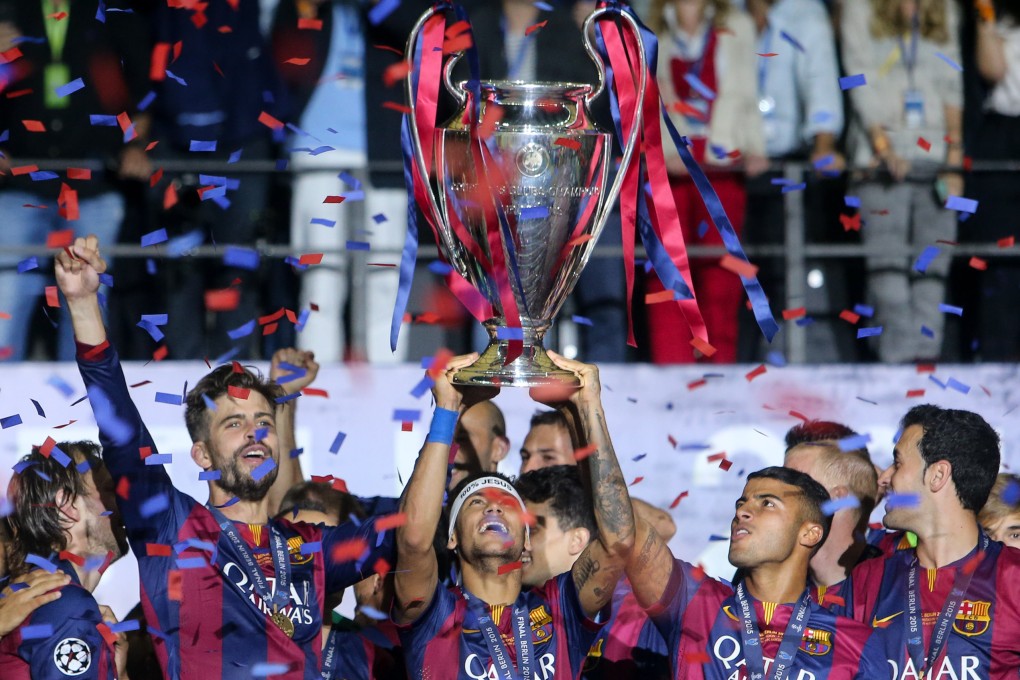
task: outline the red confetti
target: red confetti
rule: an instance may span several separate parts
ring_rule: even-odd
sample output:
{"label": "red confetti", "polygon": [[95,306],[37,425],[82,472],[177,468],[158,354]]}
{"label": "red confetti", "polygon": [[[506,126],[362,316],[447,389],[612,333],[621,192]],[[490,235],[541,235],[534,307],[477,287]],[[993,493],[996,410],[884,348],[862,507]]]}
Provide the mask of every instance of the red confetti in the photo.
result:
{"label": "red confetti", "polygon": [[22,53],[18,47],[14,47],[4,52],[0,53],[0,64],[6,64],[16,60],[24,55]]}
{"label": "red confetti", "polygon": [[644,477],[645,476],[637,476],[629,485],[629,486],[633,486],[643,481]]}
{"label": "red confetti", "polygon": [[391,87],[405,78],[408,74],[411,66],[405,61],[399,61],[392,64],[385,69],[383,75],[383,81],[386,87]]}
{"label": "red confetti", "polygon": [[235,288],[226,288],[222,289],[210,290],[205,292],[205,305],[208,310],[216,312],[229,311],[236,309],[240,301],[240,291]]}
{"label": "red confetti", "polygon": [[139,452],[140,458],[144,460],[146,458],[152,455],[152,451],[151,447],[140,447]]}
{"label": "red confetti", "polygon": [[839,318],[853,325],[857,324],[860,319],[860,315],[850,310],[844,310],[840,313]]}
{"label": "red confetti", "polygon": [[228,385],[227,394],[235,399],[246,400],[250,397],[250,388],[243,388],[231,385]]}
{"label": "red confetti", "polygon": [[497,572],[498,570],[498,575],[503,575],[514,571],[522,567],[522,563],[519,559],[518,561],[507,563],[499,566]]}
{"label": "red confetti", "polygon": [[325,197],[323,201],[324,204],[338,204],[342,203],[345,199],[345,197],[337,195],[330,195]]}
{"label": "red confetti", "polygon": [[674,292],[671,290],[666,290],[645,295],[645,304],[655,304],[665,302],[673,301],[674,297]]}
{"label": "red confetti", "polygon": [[690,391],[707,385],[707,379],[702,378],[688,383],[686,388]]}
{"label": "red confetti", "polygon": [[83,168],[67,168],[67,178],[70,180],[91,180],[91,170]]}
{"label": "red confetti", "polygon": [[295,58],[297,57],[288,59],[283,63],[299,66],[303,66],[306,65],[310,62],[310,58]]}
{"label": "red confetti", "polygon": [[678,495],[669,506],[670,509],[675,509],[680,503],[683,499],[689,496],[689,491],[685,490]]}
{"label": "red confetti", "polygon": [[743,278],[748,279],[755,277],[758,270],[757,266],[728,254],[722,257],[719,264],[723,268],[734,273]]}
{"label": "red confetti", "polygon": [[724,471],[728,471],[732,466],[732,461],[728,460],[721,460],[718,467]]}
{"label": "red confetti", "polygon": [[806,307],[799,307],[801,308],[789,309],[783,310],[782,315],[784,320],[792,320],[800,318],[806,316]]}
{"label": "red confetti", "polygon": [[931,143],[922,137],[919,137],[917,141],[917,146],[924,150],[925,152],[929,152],[931,148]]}
{"label": "red confetti", "polygon": [[845,232],[854,231],[861,231],[861,217],[859,213],[850,216],[845,214],[840,214],[840,220]]}
{"label": "red confetti", "polygon": [[454,356],[453,352],[446,348],[440,348],[434,356],[426,374],[433,379],[437,378],[445,369],[450,359]]}
{"label": "red confetti", "polygon": [[112,648],[118,641],[118,635],[114,633],[106,623],[100,623],[96,625],[96,627],[106,643]]}
{"label": "red confetti", "polygon": [[403,114],[411,114],[411,110],[408,106],[395,102],[387,101],[382,103],[382,107],[393,110]]}
{"label": "red confetti", "polygon": [[[323,258],[323,253],[313,253],[311,254],[301,255],[299,259],[299,265],[317,265],[321,263]],[[282,316],[282,310],[281,313]]]}
{"label": "red confetti", "polygon": [[283,128],[284,124],[273,116],[262,110],[258,118],[258,122],[274,130],[278,130]]}
{"label": "red confetti", "polygon": [[980,258],[976,257],[971,257],[969,261],[969,265],[970,267],[980,271],[984,271],[987,270],[988,265],[986,261]]}
{"label": "red confetti", "polygon": [[924,389],[914,389],[906,391],[906,398],[917,398],[922,397],[926,394]]}
{"label": "red confetti", "polygon": [[181,602],[183,595],[183,574],[181,570],[171,570],[168,574],[167,595],[168,599],[172,601]]}
{"label": "red confetti", "polygon": [[569,246],[576,246],[591,240],[593,239],[593,234],[584,234],[568,241],[566,245]]}
{"label": "red confetti", "polygon": [[752,381],[756,378],[766,373],[767,369],[765,365],[761,364],[756,368],[745,374],[745,377],[748,382]]}
{"label": "red confetti", "polygon": [[63,550],[58,553],[58,560],[68,560],[81,567],[84,567],[85,563],[85,559],[82,557],[76,554],[66,550]]}
{"label": "red confetti", "polygon": [[581,145],[579,140],[572,139],[564,137],[561,137],[555,140],[554,145],[565,147],[576,151],[580,150]]}
{"label": "red confetti", "polygon": [[278,329],[278,323],[271,323],[264,326],[262,330],[262,336],[268,336],[274,334]]}
{"label": "red confetti", "polygon": [[302,390],[302,394],[306,396],[317,396],[327,398],[329,396],[327,391],[322,389],[309,387]]}
{"label": "red confetti", "polygon": [[549,21],[545,20],[544,21],[537,23],[526,28],[525,33],[526,36],[529,36],[535,32],[540,30],[546,26]]}
{"label": "red confetti", "polygon": [[377,532],[381,532],[403,526],[407,523],[407,514],[402,512],[401,512],[379,517],[375,521],[375,529]]}
{"label": "red confetti", "polygon": [[717,452],[719,453],[710,454],[707,458],[707,462],[713,462],[727,459],[726,458],[726,452]]}
{"label": "red confetti", "polygon": [[148,543],[146,545],[146,555],[152,557],[170,557],[172,554],[172,546],[164,544]]}
{"label": "red confetti", "polygon": [[33,120],[21,120],[26,130],[30,132],[46,132],[46,129],[44,125],[41,121]]}
{"label": "red confetti", "polygon": [[677,440],[671,435],[667,435],[667,439],[671,447],[675,449],[677,445]]}
{"label": "red confetti", "polygon": [[158,182],[162,179],[164,172],[163,168],[158,168],[150,177],[150,187],[155,187]]}
{"label": "red confetti", "polygon": [[413,422],[409,421],[401,421],[401,432],[413,432]]}
{"label": "red confetti", "polygon": [[297,25],[298,29],[315,30],[321,30],[323,23],[321,20],[310,18],[299,18]]}
{"label": "red confetti", "polygon": [[51,437],[47,437],[44,443],[38,449],[40,454],[48,458],[56,444],[55,439],[54,441]]}
{"label": "red confetti", "polygon": [[162,345],[152,352],[152,356],[153,360],[157,361],[161,361],[168,356],[168,349],[166,345]]}
{"label": "red confetti", "polygon": [[45,289],[45,297],[47,306],[56,308],[60,306],[58,295],[58,290],[56,286],[47,286]]}
{"label": "red confetti", "polygon": [[936,365],[933,363],[921,363],[916,365],[916,369],[918,374],[923,374],[934,373],[936,370]]}
{"label": "red confetti", "polygon": [[352,561],[357,559],[363,554],[367,547],[367,542],[361,538],[355,538],[337,544],[333,549],[331,555],[333,561],[339,563]]}
{"label": "red confetti", "polygon": [[45,247],[50,248],[63,248],[71,246],[74,240],[74,231],[69,229],[48,233]]}
{"label": "red confetti", "polygon": [[586,446],[575,450],[574,453],[574,458],[577,462],[583,460],[589,456],[597,451],[597,446],[593,444],[590,444]]}
{"label": "red confetti", "polygon": [[34,165],[29,165],[12,167],[11,170],[12,175],[19,176],[32,173],[38,171],[38,166],[33,164]]}
{"label": "red confetti", "polygon": [[712,345],[698,337],[694,337],[690,341],[691,346],[706,357],[711,357],[718,351]]}
{"label": "red confetti", "polygon": [[12,99],[31,94],[35,91],[32,89],[20,89],[22,90],[13,91],[6,94],[5,97],[8,99]]}
{"label": "red confetti", "polygon": [[1009,248],[1014,246],[1015,242],[1015,236],[1010,236],[998,240],[997,244],[999,248]]}
{"label": "red confetti", "polygon": [[130,484],[130,480],[126,477],[121,477],[117,485],[116,490],[116,494],[123,499],[126,500],[129,498]]}

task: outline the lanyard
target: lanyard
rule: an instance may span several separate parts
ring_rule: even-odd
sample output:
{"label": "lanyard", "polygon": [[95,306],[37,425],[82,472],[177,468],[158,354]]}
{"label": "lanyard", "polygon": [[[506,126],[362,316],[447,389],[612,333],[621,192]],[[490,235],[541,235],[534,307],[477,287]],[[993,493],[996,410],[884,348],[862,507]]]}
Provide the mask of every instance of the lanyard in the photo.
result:
{"label": "lanyard", "polygon": [[[44,0],[43,9],[45,28],[53,62],[61,62],[69,24],[70,3],[60,0]],[[52,17],[61,12],[67,15],[58,20]]]}
{"label": "lanyard", "polygon": [[[787,625],[769,675],[769,680],[785,680],[790,674],[809,617],[810,605],[810,590],[806,589],[795,608]],[[744,590],[744,582],[737,584],[735,597],[739,605],[743,624],[741,630],[744,655],[748,673],[748,680],[765,680],[765,667],[760,634],[753,609],[753,605]]]}
{"label": "lanyard", "polygon": [[338,659],[336,657],[339,640],[339,630],[337,626],[331,626],[327,641],[326,647],[322,650],[322,667],[320,673],[321,680],[330,680],[335,677]]}
{"label": "lanyard", "polygon": [[[276,592],[273,594],[260,567],[232,522],[210,503],[206,505],[244,562],[245,573],[249,576],[255,590],[264,602],[273,607],[274,612],[285,605],[289,600],[291,574],[286,543],[276,527],[270,522],[268,526],[271,550],[276,579]],[[245,598],[261,615],[262,613],[251,599]]]}
{"label": "lanyard", "polygon": [[[921,596],[917,585],[919,564],[915,551],[908,574],[907,601],[907,616],[904,620],[906,628],[908,654],[918,672],[923,674],[935,664],[947,644],[950,623],[955,617],[961,602],[965,597],[974,572],[962,566],[958,568],[951,591],[936,622],[927,656],[924,656]],[[989,544],[989,537],[982,532],[979,554],[986,552]]]}
{"label": "lanyard", "polygon": [[468,602],[468,608],[477,620],[477,625],[489,649],[493,664],[496,666],[497,676],[509,680],[531,680],[532,675],[531,662],[531,633],[526,605],[514,603],[513,618],[517,658],[517,668],[515,668],[502,637],[487,608],[478,599],[472,599],[465,591],[465,597]]}
{"label": "lanyard", "polygon": [[917,58],[919,35],[919,18],[916,12],[912,19],[911,24],[910,47],[908,51],[903,39],[903,35],[897,37],[902,60],[907,71],[910,89],[914,89],[914,74]]}

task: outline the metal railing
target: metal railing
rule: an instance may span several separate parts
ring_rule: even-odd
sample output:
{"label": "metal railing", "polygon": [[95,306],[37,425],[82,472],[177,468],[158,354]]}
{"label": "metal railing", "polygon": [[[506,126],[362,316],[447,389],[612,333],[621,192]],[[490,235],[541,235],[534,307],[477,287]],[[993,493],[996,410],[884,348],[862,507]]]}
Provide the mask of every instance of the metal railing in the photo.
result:
{"label": "metal railing", "polygon": [[[785,271],[785,309],[796,307],[807,295],[807,260],[812,259],[859,259],[874,255],[917,257],[924,248],[905,245],[891,249],[884,246],[879,253],[864,244],[808,243],[805,238],[804,191],[788,191],[783,195],[785,210],[785,244],[745,245],[745,252],[752,261],[763,258],[782,258]],[[362,181],[367,179],[369,170],[344,167],[298,167],[281,170],[273,160],[246,160],[233,163],[209,160],[153,159],[153,165],[172,176],[277,174],[296,175],[307,172],[345,172]],[[337,249],[319,249],[324,256],[346,257],[350,276],[351,329],[347,339],[355,351],[363,351],[366,344],[366,310],[367,262],[380,256],[399,258],[400,249],[374,248],[369,251]],[[227,245],[240,245],[257,251],[262,257],[280,259],[299,254],[288,244],[273,244],[261,239],[255,243],[204,245],[189,249],[184,255],[169,252],[164,248],[121,243],[103,246],[104,253],[116,258],[145,258],[168,259],[184,257],[206,259],[222,258]],[[1016,173],[1020,192],[1020,161],[975,162],[966,168],[947,166],[931,172],[909,174],[904,182],[932,182],[940,172],[974,173],[1005,172]],[[807,358],[807,330],[798,324],[788,323],[783,326],[784,355],[790,364],[806,363]],[[956,245],[946,253],[950,257],[1019,257],[1020,250],[1002,248],[994,243],[967,243]],[[18,165],[37,165],[40,170],[62,171],[71,168],[86,168],[97,171],[110,169],[108,164],[95,160],[18,159]],[[790,185],[803,184],[818,175],[808,162],[786,162],[772,166]],[[0,255],[23,257],[51,255],[52,250],[43,246],[15,246],[0,242]],[[687,246],[690,257],[721,257],[727,252],[722,246]],[[351,211],[351,224],[365,224],[366,218],[363,201],[348,201],[343,209]],[[854,179],[888,179],[888,174],[879,169],[850,169]],[[623,252],[622,247],[598,246],[591,255],[596,258],[620,258]],[[372,163],[371,171],[401,173],[402,165],[398,162]],[[419,247],[418,260],[431,260],[438,256],[438,248],[427,245]],[[639,242],[636,256],[642,257],[644,252]]]}

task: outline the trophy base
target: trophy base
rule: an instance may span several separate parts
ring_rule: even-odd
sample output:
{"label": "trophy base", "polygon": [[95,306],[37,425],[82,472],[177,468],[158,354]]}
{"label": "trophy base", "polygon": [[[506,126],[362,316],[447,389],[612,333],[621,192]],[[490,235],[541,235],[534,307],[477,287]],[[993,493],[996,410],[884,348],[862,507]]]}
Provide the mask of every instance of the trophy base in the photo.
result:
{"label": "trophy base", "polygon": [[522,354],[508,364],[504,363],[509,351],[509,340],[497,340],[493,339],[477,361],[454,374],[450,382],[456,385],[469,385],[502,387],[507,386],[528,388],[552,384],[574,387],[580,386],[580,380],[574,372],[562,369],[554,364],[538,340],[531,343],[524,341]]}

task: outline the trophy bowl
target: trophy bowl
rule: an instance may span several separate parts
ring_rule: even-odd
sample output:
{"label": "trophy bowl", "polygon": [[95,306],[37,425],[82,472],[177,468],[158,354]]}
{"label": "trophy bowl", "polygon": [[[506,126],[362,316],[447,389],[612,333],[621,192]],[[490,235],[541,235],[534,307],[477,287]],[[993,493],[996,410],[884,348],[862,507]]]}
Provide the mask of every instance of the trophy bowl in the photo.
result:
{"label": "trophy bowl", "polygon": [[[412,143],[422,178],[432,169],[428,205],[423,205],[435,226],[443,258],[491,305],[492,317],[483,322],[491,341],[476,362],[453,375],[454,384],[530,387],[554,382],[578,386],[578,376],[553,364],[542,344],[543,337],[586,265],[617,196],[637,140],[640,118],[633,126],[616,180],[607,193],[613,149],[611,134],[599,128],[592,119],[588,104],[604,90],[604,65],[586,37],[586,47],[599,69],[600,82],[595,89],[589,84],[509,81],[482,82],[473,92],[464,81],[455,85],[449,79],[455,57],[445,66],[445,86],[461,105],[460,111],[434,131],[431,160],[427,166],[417,132],[410,81]],[[407,54],[412,54],[418,26],[408,42]],[[605,10],[597,10],[587,19],[585,32],[595,17]],[[431,9],[419,21],[419,27],[430,15]]]}

